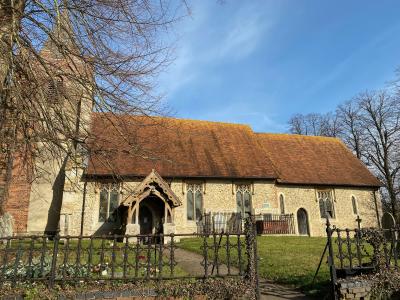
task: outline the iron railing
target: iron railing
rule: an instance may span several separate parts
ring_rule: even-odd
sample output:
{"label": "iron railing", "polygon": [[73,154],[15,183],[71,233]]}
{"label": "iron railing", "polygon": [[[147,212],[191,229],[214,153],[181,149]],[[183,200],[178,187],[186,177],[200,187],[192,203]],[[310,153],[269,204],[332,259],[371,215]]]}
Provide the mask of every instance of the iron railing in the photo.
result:
{"label": "iron railing", "polygon": [[199,221],[197,221],[197,232],[201,234],[224,233],[238,233],[243,232],[244,219],[240,213],[214,212],[210,212],[208,213],[204,213]]}
{"label": "iron railing", "polygon": [[356,220],[358,223],[357,228],[351,229],[341,229],[331,225],[328,218],[326,223],[327,241],[326,248],[328,251],[328,263],[330,271],[332,290],[335,299],[338,299],[337,282],[338,278],[344,278],[357,275],[376,272],[383,268],[389,269],[394,268],[398,269],[400,263],[399,259],[400,255],[400,228],[381,229],[369,228],[361,228],[361,220],[358,216]]}
{"label": "iron railing", "polygon": [[[243,229],[244,219],[241,213],[211,212],[203,214],[202,219],[197,222],[197,233],[207,234],[225,232],[234,233],[241,232]],[[252,216],[255,221],[257,234],[295,234],[294,219],[293,214],[258,214]]]}
{"label": "iron railing", "polygon": [[255,216],[255,220],[258,234],[295,234],[294,218],[293,214],[260,214]]}
{"label": "iron railing", "polygon": [[[146,235],[80,236],[61,236],[57,234],[51,238],[47,236],[21,236],[0,238],[0,287],[6,283],[14,287],[19,282],[43,282],[52,287],[57,283],[62,284],[103,280],[128,282],[153,280],[225,278],[223,277],[257,278],[249,274],[250,270],[249,265],[255,265],[251,260],[257,259],[254,221],[251,221],[243,232],[234,233],[192,234]],[[179,241],[186,238],[192,238],[197,239],[201,259],[194,260],[193,264],[198,263],[202,272],[189,273],[180,267],[179,260]],[[255,291],[258,287],[258,281],[256,286],[251,285]],[[258,272],[254,267],[252,272]]]}

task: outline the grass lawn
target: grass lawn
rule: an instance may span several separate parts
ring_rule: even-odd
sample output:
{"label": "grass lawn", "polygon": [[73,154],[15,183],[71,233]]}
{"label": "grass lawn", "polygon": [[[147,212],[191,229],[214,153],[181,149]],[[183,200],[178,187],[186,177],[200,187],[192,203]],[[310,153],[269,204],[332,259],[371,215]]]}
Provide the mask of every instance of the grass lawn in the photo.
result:
{"label": "grass lawn", "polygon": [[[329,285],[329,271],[325,257],[315,284],[311,287],[311,283],[326,243],[326,238],[322,237],[274,236],[261,236],[258,237],[259,271],[261,277],[280,283],[292,285],[300,288],[308,294],[318,293],[320,295],[325,292]],[[202,239],[192,239],[184,239],[177,246],[201,254]],[[224,256],[221,252],[221,259],[224,260]]]}

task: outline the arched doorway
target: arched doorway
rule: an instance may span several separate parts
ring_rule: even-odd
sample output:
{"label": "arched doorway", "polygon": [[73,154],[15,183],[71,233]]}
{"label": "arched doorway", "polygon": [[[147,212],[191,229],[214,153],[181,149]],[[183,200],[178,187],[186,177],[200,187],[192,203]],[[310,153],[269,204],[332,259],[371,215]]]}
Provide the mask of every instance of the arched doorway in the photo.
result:
{"label": "arched doorway", "polygon": [[309,237],[309,231],[308,216],[307,212],[304,208],[300,208],[297,212],[297,216],[298,230],[299,235],[308,235]]}
{"label": "arched doorway", "polygon": [[140,230],[140,234],[152,234],[153,222],[153,216],[151,211],[147,206],[141,205],[139,211],[139,220]]}
{"label": "arched doorway", "polygon": [[[125,234],[132,235],[142,234],[146,235],[151,234],[162,234],[167,235],[175,232],[174,216],[173,209],[178,206],[182,205],[182,203],[175,193],[171,189],[171,188],[154,169],[132,192],[127,195],[120,205],[126,207],[128,211],[124,214]],[[168,238],[164,238],[164,242],[168,242]]]}
{"label": "arched doorway", "polygon": [[140,234],[159,234],[163,233],[163,226],[165,215],[164,217],[165,209],[165,204],[162,200],[157,197],[151,195],[143,199],[139,204],[139,216]]}

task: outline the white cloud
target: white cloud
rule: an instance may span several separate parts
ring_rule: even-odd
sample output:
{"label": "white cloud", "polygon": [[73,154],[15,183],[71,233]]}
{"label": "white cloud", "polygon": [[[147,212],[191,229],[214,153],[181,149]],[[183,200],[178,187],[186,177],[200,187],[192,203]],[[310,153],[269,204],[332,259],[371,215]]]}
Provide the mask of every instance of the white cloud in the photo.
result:
{"label": "white cloud", "polygon": [[223,33],[225,37],[221,42],[216,45],[219,58],[224,57],[227,59],[240,59],[249,56],[258,46],[262,38],[266,40],[266,33],[267,27],[266,20],[260,12],[258,12],[254,9],[244,11],[237,14],[235,20],[226,27]]}
{"label": "white cloud", "polygon": [[214,120],[224,122],[246,124],[252,127],[253,130],[257,132],[284,132],[288,129],[286,123],[283,123],[276,121],[270,111],[268,113],[261,111],[257,111],[255,107],[248,105],[244,100],[239,102],[234,102],[221,108],[215,109],[205,114],[199,115],[197,119]]}
{"label": "white cloud", "polygon": [[[265,42],[267,36],[267,32],[273,25],[273,20],[277,14],[272,18],[272,11],[253,5],[238,6],[233,5],[226,7],[222,6],[212,7],[209,3],[201,2],[197,2],[195,7],[193,7],[193,16],[188,18],[179,25],[178,32],[181,28],[180,37],[177,47],[176,59],[165,74],[161,76],[160,83],[164,92],[171,96],[175,92],[200,77],[203,70],[208,66],[215,66],[221,63],[234,61],[246,58],[254,52],[260,44],[261,41]],[[271,14],[266,15],[266,11],[270,12]]]}
{"label": "white cloud", "polygon": [[318,92],[327,88],[327,87],[338,79],[342,77],[344,73],[348,72],[349,69],[354,68],[356,65],[361,63],[364,58],[365,53],[369,53],[373,49],[379,47],[384,47],[386,43],[390,42],[392,41],[391,37],[395,35],[399,31],[400,27],[400,22],[395,26],[393,26],[376,36],[366,43],[359,46],[351,52],[341,61],[335,65],[330,72],[323,75],[320,80],[314,82],[312,86],[306,91],[307,95],[311,96]]}

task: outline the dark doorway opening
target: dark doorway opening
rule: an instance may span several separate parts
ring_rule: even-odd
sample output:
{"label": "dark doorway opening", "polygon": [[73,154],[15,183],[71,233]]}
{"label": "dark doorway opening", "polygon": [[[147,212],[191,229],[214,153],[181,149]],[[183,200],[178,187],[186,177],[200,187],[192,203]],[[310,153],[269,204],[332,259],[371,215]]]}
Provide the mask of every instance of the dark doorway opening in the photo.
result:
{"label": "dark doorway opening", "polygon": [[151,210],[146,206],[141,206],[139,210],[139,220],[140,230],[140,234],[152,234],[153,222],[153,216]]}
{"label": "dark doorway opening", "polygon": [[308,215],[305,209],[301,208],[297,211],[297,213],[298,231],[299,235],[305,235],[309,236],[309,228],[308,219]]}
{"label": "dark doorway opening", "polygon": [[[156,235],[163,234],[163,225],[164,221],[165,204],[162,200],[157,197],[153,196],[149,196],[142,201],[139,206],[139,218],[140,234],[147,235]],[[151,239],[143,239],[143,242],[147,243],[150,242],[156,243],[160,242],[160,237],[154,237]]]}

